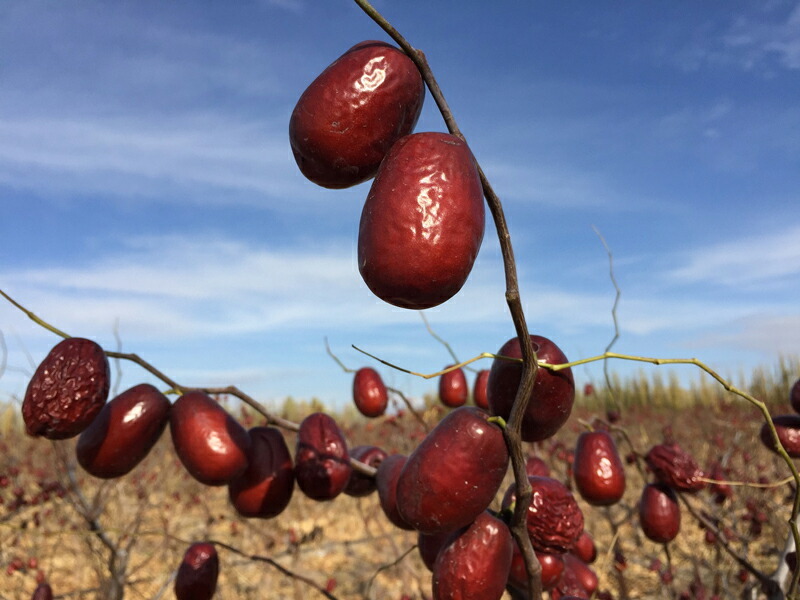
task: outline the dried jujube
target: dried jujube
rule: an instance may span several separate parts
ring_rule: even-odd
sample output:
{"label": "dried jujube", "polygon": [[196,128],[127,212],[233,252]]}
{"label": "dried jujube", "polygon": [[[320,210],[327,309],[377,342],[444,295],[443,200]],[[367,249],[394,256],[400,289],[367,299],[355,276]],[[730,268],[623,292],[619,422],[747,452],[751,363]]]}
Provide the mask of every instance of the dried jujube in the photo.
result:
{"label": "dried jujube", "polygon": [[321,501],[333,499],[344,490],[352,472],[347,444],[344,436],[335,420],[325,413],[317,412],[309,415],[303,419],[298,430],[295,457],[295,472],[297,484],[306,496],[312,499]]}
{"label": "dried jujube", "polygon": [[692,456],[675,443],[662,443],[654,446],[649,450],[645,458],[647,464],[657,480],[677,490],[687,492],[696,492],[706,487],[703,479],[705,475]]}
{"label": "dried jujube", "polygon": [[177,572],[174,589],[177,600],[211,600],[216,590],[219,571],[219,559],[214,545],[206,542],[199,542],[191,545],[186,551]]}
{"label": "dried jujube", "polygon": [[54,440],[72,438],[88,427],[101,410],[107,399],[110,385],[110,370],[107,358],[102,348],[94,341],[82,338],[68,338],[55,345],[37,368],[27,388],[22,405],[22,413],[27,433],[33,436],[40,436]]}

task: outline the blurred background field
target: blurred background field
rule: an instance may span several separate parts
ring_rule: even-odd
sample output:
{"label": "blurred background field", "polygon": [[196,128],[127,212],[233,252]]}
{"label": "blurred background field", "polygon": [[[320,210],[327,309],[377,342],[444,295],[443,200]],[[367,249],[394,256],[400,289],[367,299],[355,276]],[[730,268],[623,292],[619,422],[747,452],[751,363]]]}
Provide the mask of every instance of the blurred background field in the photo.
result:
{"label": "blurred background field", "polygon": [[[330,502],[314,502],[296,489],[288,510],[272,520],[250,520],[239,517],[228,503],[226,487],[204,487],[189,476],[174,455],[168,430],[146,460],[127,476],[109,483],[91,478],[74,462],[74,440],[52,442],[24,435],[17,403],[0,406],[0,600],[29,600],[38,580],[49,580],[57,598],[102,598],[109,578],[109,544],[125,553],[125,598],[171,598],[174,573],[189,542],[213,540],[231,547],[218,546],[221,565],[217,599],[322,598],[317,586],[337,598],[415,599],[430,598],[430,575],[415,550],[416,534],[395,529],[383,516],[376,495],[358,499],[342,495]],[[690,590],[693,598],[736,597],[751,579],[740,575],[740,567],[692,517],[688,505],[726,530],[733,549],[766,573],[773,571],[786,538],[794,489],[790,483],[777,484],[790,474],[786,465],[758,442],[762,419],[757,410],[704,375],[688,386],[650,366],[631,379],[610,378],[610,390],[603,380],[580,384],[573,417],[555,438],[526,448],[547,461],[555,478],[569,483],[570,452],[577,435],[596,419],[605,419],[608,407],[618,407],[622,415],[614,434],[621,456],[626,457],[627,491],[621,504],[603,510],[580,503],[600,554],[593,566],[600,579],[599,590],[609,590],[614,598],[672,598]],[[636,504],[647,474],[638,468],[634,458],[661,441],[674,441],[693,455],[705,470],[718,463],[727,480],[755,483],[767,487],[734,486],[732,497],[718,504],[707,490],[685,498],[680,537],[666,549],[647,540],[639,531]],[[334,413],[351,445],[376,444],[391,453],[410,453],[425,433],[421,423],[400,403],[390,415],[367,421],[350,408]],[[759,367],[732,382],[768,404],[773,415],[791,412],[788,399],[790,385],[800,376],[800,361],[787,358],[770,367]],[[326,408],[317,402],[288,399],[278,412],[297,423],[310,412]],[[446,411],[432,394],[421,401],[417,412],[430,428]],[[223,398],[222,402],[248,427],[263,424],[263,418]],[[286,432],[287,444],[294,449],[294,434]],[[671,559],[672,578],[662,576]]]}

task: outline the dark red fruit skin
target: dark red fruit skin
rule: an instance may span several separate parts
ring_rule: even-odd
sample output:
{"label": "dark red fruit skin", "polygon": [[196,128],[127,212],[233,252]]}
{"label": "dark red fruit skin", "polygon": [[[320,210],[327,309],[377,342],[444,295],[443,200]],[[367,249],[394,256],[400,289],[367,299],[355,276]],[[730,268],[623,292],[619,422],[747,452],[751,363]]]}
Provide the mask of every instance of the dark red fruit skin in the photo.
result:
{"label": "dark red fruit skin", "polygon": [[[353,470],[343,493],[353,497],[362,497],[367,496],[375,492],[377,488],[376,479]],[[380,464],[388,455],[384,450],[376,446],[365,445],[362,445],[351,448],[349,452],[351,457],[359,461],[377,469]]]}
{"label": "dark red fruit skin", "polygon": [[408,459],[406,455],[394,454],[384,459],[378,467],[376,474],[376,483],[380,504],[383,511],[389,521],[398,528],[406,530],[413,530],[414,528],[403,518],[398,510],[397,503],[397,485],[400,474]]}
{"label": "dark red fruit skin", "polygon": [[[529,481],[532,488],[532,499],[528,511],[526,526],[533,546],[536,551],[548,553],[562,553],[571,550],[577,541],[584,527],[584,516],[572,493],[559,481],[549,477],[529,476]],[[507,490],[502,501],[503,509],[509,508],[516,499],[516,484],[512,484]]]}
{"label": "dark red fruit skin", "polygon": [[125,391],[105,404],[95,419],[80,435],[76,447],[77,460],[84,470],[98,478],[115,478],[127,474],[143,460],[161,436],[169,421],[171,403],[158,389],[149,384],[140,384]]}
{"label": "dark red fruit skin", "polygon": [[243,473],[229,482],[228,487],[229,500],[237,512],[244,517],[268,519],[279,515],[288,506],[294,491],[295,478],[292,458],[288,447],[281,431],[273,427],[258,426],[249,429],[250,447],[248,453],[248,466]]}
{"label": "dark red fruit skin", "polygon": [[53,594],[51,586],[47,583],[39,583],[32,596],[31,600],[53,600]]}
{"label": "dark red fruit skin", "polygon": [[353,383],[353,395],[354,403],[359,412],[365,416],[370,418],[374,418],[384,414],[388,404],[388,395],[386,387],[377,371],[369,367],[365,367],[358,370],[355,375]]}
{"label": "dark red fruit skin", "polygon": [[311,181],[326,188],[346,188],[362,182],[374,176],[386,154],[397,140],[413,131],[420,114],[424,99],[424,85],[418,70],[409,57],[399,49],[380,41],[364,41],[352,47],[322,72],[301,95],[290,118],[289,133],[291,147],[300,171]]}
{"label": "dark red fruit skin", "polygon": [[439,305],[454,296],[463,286],[472,268],[482,242],[485,224],[483,192],[473,156],[465,142],[450,134],[428,132],[409,135],[399,140],[391,149],[381,164],[363,207],[358,235],[358,264],[360,273],[368,288],[385,302],[407,309],[424,309]]}
{"label": "dark red fruit skin", "polygon": [[583,587],[580,579],[575,571],[565,567],[561,579],[557,585],[550,591],[551,600],[587,600],[591,596]]}
{"label": "dark red fruit skin", "polygon": [[325,413],[317,412],[309,415],[301,422],[298,432],[295,457],[295,472],[298,485],[305,495],[312,499],[321,501],[333,499],[343,491],[352,473],[350,457],[344,436],[334,419]]}
{"label": "dark red fruit skin", "polygon": [[572,550],[573,553],[586,564],[591,564],[597,559],[597,549],[592,537],[585,529],[578,539]]}
{"label": "dark red fruit skin", "polygon": [[[793,458],[800,458],[800,415],[792,414],[773,416],[773,422],[780,441],[789,456]],[[765,422],[760,429],[760,438],[763,444],[770,450],[777,453],[777,449],[773,440],[772,433]]]}
{"label": "dark red fruit skin", "polygon": [[549,467],[545,461],[537,456],[531,455],[526,460],[526,473],[530,476],[542,476],[549,477],[551,472]]}
{"label": "dark red fruit skin", "polygon": [[417,544],[419,554],[425,566],[432,572],[437,558],[440,551],[460,530],[456,532],[446,531],[430,534],[426,534],[419,532]]}
{"label": "dark red fruit skin", "polygon": [[174,402],[170,415],[170,431],[176,453],[186,469],[193,477],[205,485],[214,486],[224,485],[243,473],[248,465],[247,457],[250,445],[250,439],[245,429],[220,405],[205,393],[196,390],[185,393]]}
{"label": "dark red fruit skin", "polygon": [[598,578],[595,572],[584,562],[569,552],[563,555],[565,570],[571,570],[575,575],[583,588],[589,596],[594,593],[598,586]]}
{"label": "dark red fruit skin", "polygon": [[696,492],[704,488],[706,484],[702,479],[705,475],[692,456],[680,448],[679,444],[671,443],[662,443],[654,446],[649,450],[645,458],[647,464],[657,480],[677,490],[687,492]]}
{"label": "dark red fruit skin", "polygon": [[452,408],[456,408],[464,405],[468,398],[469,390],[465,374],[463,370],[459,368],[454,370],[447,372],[440,376],[439,383],[439,393],[440,401],[446,406]]}
{"label": "dark red fruit skin", "polygon": [[513,552],[513,541],[510,531],[504,522],[485,511],[478,515],[470,525],[458,534],[440,550],[434,565],[432,590],[434,600],[499,600],[503,594],[510,570]]}
{"label": "dark red fruit skin", "polygon": [[27,433],[32,436],[40,436],[54,440],[72,438],[88,427],[101,410],[108,397],[110,382],[110,366],[103,350],[96,342],[82,338],[68,338],[55,345],[37,368],[27,388],[22,407],[22,413]]}
{"label": "dark red fruit skin", "polygon": [[587,503],[597,506],[608,506],[616,503],[623,497],[626,487],[626,479],[623,464],[617,451],[615,442],[609,433],[605,431],[584,432],[579,436],[574,453],[573,475],[577,490]]}
{"label": "dark red fruit skin", "polygon": [[473,401],[476,406],[485,410],[489,410],[489,407],[487,393],[487,387],[490,370],[488,369],[484,369],[479,371],[474,382],[473,391]]}
{"label": "dark red fruit skin", "polygon": [[800,413],[800,379],[798,379],[793,385],[790,391],[790,403],[792,407],[796,412]]}
{"label": "dark red fruit skin", "polygon": [[501,484],[508,468],[509,458],[501,428],[488,420],[489,414],[477,407],[463,406],[452,411],[428,434],[408,458],[397,482],[397,506],[402,518],[417,530],[427,533],[456,530],[469,524],[489,506]]}
{"label": "dark red fruit skin", "polygon": [[[548,591],[554,588],[559,582],[562,576],[564,569],[563,555],[550,553],[536,552],[537,558],[541,566],[541,582],[543,591]],[[517,589],[524,592],[528,590],[527,572],[523,556],[517,544],[514,542],[514,550],[511,569],[508,582]]]}
{"label": "dark red fruit skin", "polygon": [[[526,410],[522,425],[522,439],[529,442],[544,440],[554,435],[569,418],[575,397],[575,386],[573,376],[570,368],[554,372],[541,367],[538,371],[529,403]],[[488,383],[488,399],[491,413],[508,420],[519,385],[522,372],[522,363],[497,358],[493,362]],[[562,364],[569,361],[557,345],[547,338],[537,335],[530,335],[538,360],[553,364]],[[496,354],[513,358],[521,358],[521,350],[518,338],[512,338]]]}
{"label": "dark red fruit skin", "polygon": [[219,559],[215,548],[212,544],[203,542],[192,544],[185,553],[177,573],[174,590],[177,600],[211,600],[216,590],[219,568]]}
{"label": "dark red fruit skin", "polygon": [[640,499],[639,508],[640,523],[644,534],[651,540],[658,543],[666,543],[673,540],[679,532],[681,519],[680,508],[678,504],[676,495],[673,489],[662,483],[653,483],[645,485]]}

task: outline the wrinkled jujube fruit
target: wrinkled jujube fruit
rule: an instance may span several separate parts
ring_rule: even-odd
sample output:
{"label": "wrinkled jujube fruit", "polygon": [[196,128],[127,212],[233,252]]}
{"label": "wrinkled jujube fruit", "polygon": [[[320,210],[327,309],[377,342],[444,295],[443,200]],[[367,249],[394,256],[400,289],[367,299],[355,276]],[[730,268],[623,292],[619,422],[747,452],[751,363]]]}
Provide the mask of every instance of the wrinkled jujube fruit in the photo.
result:
{"label": "wrinkled jujube fruit", "polygon": [[174,402],[170,415],[170,431],[176,453],[186,469],[193,477],[205,485],[214,486],[224,485],[243,473],[248,465],[247,457],[250,445],[250,439],[245,429],[219,404],[203,392],[194,390],[185,393]]}
{"label": "wrinkled jujube fruit", "polygon": [[365,367],[358,370],[355,375],[353,383],[353,395],[354,403],[359,412],[365,416],[372,418],[380,416],[385,413],[388,403],[388,394],[387,389],[378,372],[369,367]]}
{"label": "wrinkled jujube fruit", "polygon": [[295,459],[295,472],[298,485],[305,495],[315,500],[330,500],[339,495],[345,488],[352,472],[347,444],[343,434],[334,419],[325,413],[317,412],[309,415],[302,420],[298,432]]}
{"label": "wrinkled jujube fruit", "polygon": [[454,296],[463,286],[472,268],[482,242],[485,224],[482,187],[471,150],[461,139],[446,133],[426,132],[406,136],[395,144],[382,162],[362,210],[358,239],[358,264],[360,273],[368,288],[385,302],[407,309],[424,309],[439,305]]}
{"label": "wrinkled jujube fruit", "polygon": [[433,596],[435,600],[499,600],[503,594],[511,566],[513,551],[513,540],[507,524],[485,511],[478,515],[471,524],[452,538],[440,551],[435,562],[433,572]]}
{"label": "wrinkled jujube fruit", "polygon": [[509,458],[501,427],[488,421],[489,414],[477,407],[463,406],[450,413],[427,435],[409,457],[399,477],[396,490],[398,509],[403,519],[419,531],[430,533],[447,530],[453,531],[470,523],[489,506],[502,482],[507,470]]}
{"label": "wrinkled jujube fruit", "polygon": [[376,485],[381,507],[388,520],[397,527],[406,530],[410,530],[414,529],[400,514],[397,505],[397,485],[400,474],[408,459],[406,455],[394,454],[385,458],[377,468],[376,477]]}
{"label": "wrinkled jujube fruit", "polygon": [[[793,458],[800,458],[800,414],[788,414],[773,417],[773,422],[780,441],[789,456]],[[760,438],[763,444],[770,450],[777,453],[777,449],[773,440],[772,433],[765,422],[760,429]]]}
{"label": "wrinkled jujube fruit", "polygon": [[295,481],[294,470],[291,454],[281,431],[274,427],[258,426],[249,429],[250,447],[248,453],[248,466],[243,473],[229,482],[228,491],[230,502],[238,513],[244,517],[269,519],[279,515],[288,505],[293,494]]}
{"label": "wrinkled jujube fruit", "polygon": [[[553,372],[540,366],[523,420],[521,433],[524,441],[539,441],[550,437],[556,433],[570,416],[575,396],[575,386],[571,368]],[[487,392],[491,413],[508,420],[522,376],[522,363],[496,358],[493,362],[490,373]],[[557,345],[547,338],[537,335],[530,335],[538,360],[551,364],[562,364],[569,361]],[[505,343],[496,354],[512,358],[521,358],[522,354],[518,338],[512,338]]]}
{"label": "wrinkled jujube fruit", "polygon": [[574,453],[573,470],[573,475],[577,490],[583,498],[590,504],[600,506],[607,506],[618,502],[624,494],[626,486],[624,467],[617,451],[615,442],[609,433],[605,431],[582,432],[578,439]]}
{"label": "wrinkled jujube fruit", "polygon": [[385,155],[397,140],[413,131],[420,114],[424,99],[424,85],[418,69],[405,53],[392,45],[379,41],[364,41],[352,47],[324,70],[304,91],[292,113],[289,126],[290,144],[299,169],[310,181],[327,188],[346,188],[362,182],[374,176]]}
{"label": "wrinkled jujube fruit", "polygon": [[174,589],[177,600],[211,600],[216,590],[219,571],[219,558],[213,543],[199,542],[191,545],[185,553],[176,576]]}
{"label": "wrinkled jujube fruit", "polygon": [[53,600],[53,593],[52,588],[49,583],[45,582],[38,584],[30,600]]}
{"label": "wrinkled jujube fruit", "polygon": [[798,379],[793,385],[790,391],[790,403],[792,407],[796,412],[800,413],[800,379]]}
{"label": "wrinkled jujube fruit", "polygon": [[139,384],[125,391],[106,403],[91,424],[81,433],[76,446],[76,454],[79,464],[90,474],[99,478],[113,478],[127,474],[141,462],[158,440],[168,424],[171,406],[170,402],[157,388],[149,384]]}
{"label": "wrinkled jujube fruit", "polygon": [[110,385],[110,366],[103,350],[96,342],[82,338],[68,338],[55,345],[37,368],[27,388],[22,407],[22,413],[27,433],[33,436],[40,436],[54,440],[72,438],[88,427],[101,410],[107,399]]}
{"label": "wrinkled jujube fruit", "polygon": [[488,369],[483,369],[478,372],[475,379],[473,389],[473,401],[476,406],[485,410],[489,410],[489,407],[487,393],[487,387],[490,370]]}
{"label": "wrinkled jujube fruit", "polygon": [[701,480],[705,475],[692,456],[675,443],[662,443],[654,446],[649,450],[645,458],[647,464],[658,481],[662,482],[676,490],[688,492],[695,492],[705,488],[705,482]]}
{"label": "wrinkled jujube fruit", "polygon": [[[529,481],[532,488],[532,499],[528,511],[526,525],[534,550],[547,553],[561,553],[569,551],[576,543],[584,527],[584,519],[581,509],[571,492],[559,481],[551,477],[529,476]],[[512,484],[506,491],[502,503],[504,509],[510,507],[516,499],[516,484]]]}
{"label": "wrinkled jujube fruit", "polygon": [[[561,554],[547,553],[535,551],[538,561],[541,566],[541,582],[543,591],[548,591],[554,588],[559,582],[562,576],[564,569],[564,562]],[[524,558],[515,541],[511,570],[509,574],[509,583],[521,591],[528,591],[527,573]]]}
{"label": "wrinkled jujube fruit", "polygon": [[418,532],[417,548],[421,558],[426,567],[432,572],[437,558],[440,551],[450,540],[458,532],[445,531],[429,534]]}
{"label": "wrinkled jujube fruit", "polygon": [[666,543],[673,540],[678,534],[680,529],[681,515],[675,491],[670,487],[662,483],[649,483],[643,489],[639,504],[639,517],[643,533],[651,540],[658,543]]}
{"label": "wrinkled jujube fruit", "polygon": [[[377,487],[376,481],[374,477],[370,477],[353,470],[344,491],[345,494],[354,497],[364,497],[376,491]],[[361,445],[349,449],[350,457],[377,469],[381,462],[387,457],[387,453],[379,447],[368,445]]]}
{"label": "wrinkled jujube fruit", "polygon": [[459,368],[440,375],[439,383],[439,396],[440,400],[444,405],[452,408],[456,408],[465,404],[468,398],[469,392],[468,386],[465,374],[463,370]]}

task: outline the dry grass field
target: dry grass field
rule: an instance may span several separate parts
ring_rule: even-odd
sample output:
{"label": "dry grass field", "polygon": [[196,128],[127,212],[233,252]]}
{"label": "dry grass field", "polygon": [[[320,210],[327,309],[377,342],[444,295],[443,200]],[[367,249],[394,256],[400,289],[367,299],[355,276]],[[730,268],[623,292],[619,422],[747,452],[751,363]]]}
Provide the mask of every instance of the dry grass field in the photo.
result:
{"label": "dry grass field", "polygon": [[[124,562],[125,599],[171,598],[174,573],[189,542],[216,540],[220,557],[218,600],[322,598],[317,586],[339,599],[419,599],[431,597],[430,575],[415,550],[416,535],[395,529],[384,517],[375,495],[360,499],[342,496],[328,502],[314,502],[296,489],[288,510],[272,520],[250,520],[239,517],[229,505],[225,487],[205,487],[188,476],[173,453],[168,430],[150,455],[128,476],[109,482],[91,478],[74,463],[74,439],[56,443],[24,436],[16,405],[0,408],[0,566],[0,600],[29,600],[39,578],[50,582],[57,598],[101,598],[110,573],[111,547]],[[734,486],[733,497],[718,505],[707,490],[685,498],[680,536],[666,548],[647,540],[639,530],[635,504],[648,475],[633,462],[627,463],[627,491],[621,503],[603,510],[580,503],[600,554],[592,566],[600,580],[599,590],[608,590],[614,598],[674,598],[687,591],[689,598],[732,598],[741,595],[740,566],[694,519],[689,508],[705,515],[727,533],[732,551],[766,573],[772,572],[787,534],[793,489],[789,483],[768,487]],[[684,389],[676,382],[646,375],[613,384],[623,415],[614,433],[621,456],[643,455],[651,445],[672,438],[707,468],[719,462],[728,480],[766,484],[784,481],[790,471],[757,440],[762,421],[755,408],[708,382]],[[409,453],[424,433],[410,413],[369,421],[348,411],[337,416],[351,444],[376,444],[391,452]],[[556,438],[528,449],[548,461],[554,476],[568,483],[569,453],[578,434],[596,417],[604,418],[608,395],[598,382],[591,397],[581,394],[571,419]],[[788,388],[800,372],[800,364],[785,360],[778,368],[751,373],[746,384],[756,397],[767,400],[774,415],[789,412]],[[285,416],[298,420],[310,406],[291,402]],[[431,401],[423,417],[432,425],[444,412]],[[659,575],[671,560],[672,578]],[[251,415],[243,415],[248,425],[261,424]],[[293,449],[294,435],[287,433],[287,443]]]}

